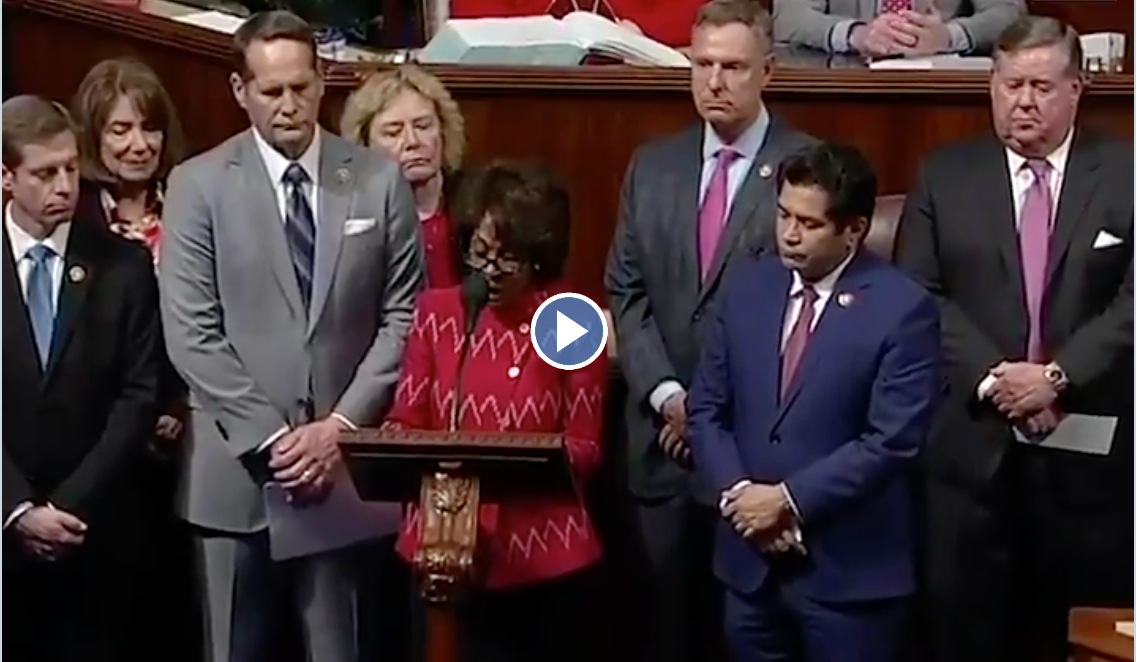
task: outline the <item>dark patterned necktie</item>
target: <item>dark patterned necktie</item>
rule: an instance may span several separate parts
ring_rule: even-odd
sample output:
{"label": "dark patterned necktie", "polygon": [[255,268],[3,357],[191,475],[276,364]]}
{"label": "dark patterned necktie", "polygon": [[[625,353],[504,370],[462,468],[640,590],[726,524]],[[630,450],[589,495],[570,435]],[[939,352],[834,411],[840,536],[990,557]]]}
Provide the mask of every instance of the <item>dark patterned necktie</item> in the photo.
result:
{"label": "dark patterned necktie", "polygon": [[316,231],[313,213],[303,186],[310,181],[307,174],[299,164],[294,162],[287,169],[283,178],[287,193],[286,234],[293,264],[305,309],[310,305],[314,272],[314,262]]}

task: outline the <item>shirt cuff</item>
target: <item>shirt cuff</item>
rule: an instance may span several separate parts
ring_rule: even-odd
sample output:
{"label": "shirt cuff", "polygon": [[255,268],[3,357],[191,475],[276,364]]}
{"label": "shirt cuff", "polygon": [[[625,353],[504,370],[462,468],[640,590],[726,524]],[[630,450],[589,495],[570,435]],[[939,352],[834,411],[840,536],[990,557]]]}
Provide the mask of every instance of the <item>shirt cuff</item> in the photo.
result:
{"label": "shirt cuff", "polygon": [[751,485],[752,481],[748,479],[743,479],[733,485],[721,495],[719,502],[719,509],[722,510],[727,504],[727,493],[735,491],[745,486]]}
{"label": "shirt cuff", "polygon": [[664,404],[672,395],[684,392],[684,388],[678,381],[672,380],[666,380],[657,385],[651,392],[648,399],[650,405],[655,412],[660,413]]}
{"label": "shirt cuff", "polygon": [[332,412],[330,416],[340,422],[352,432],[358,431],[359,427],[350,419],[346,416],[338,412]]}
{"label": "shirt cuff", "polygon": [[850,42],[852,31],[857,25],[864,25],[864,22],[856,20],[845,20],[834,25],[831,29],[829,35],[829,44],[831,52],[838,53],[849,53],[855,50]]}
{"label": "shirt cuff", "polygon": [[3,521],[3,529],[5,530],[23,515],[34,507],[33,503],[29,501],[25,501],[18,504],[11,512],[7,518]]}
{"label": "shirt cuff", "polygon": [[996,383],[997,379],[994,375],[988,374],[984,378],[979,384],[976,390],[977,399],[981,401],[987,399],[989,393]]}
{"label": "shirt cuff", "polygon": [[788,487],[785,483],[780,483],[779,486],[790,507],[796,521],[801,523],[802,519],[800,512],[792,495]]}
{"label": "shirt cuff", "polygon": [[290,427],[286,425],[278,430],[260,445],[257,447],[256,452],[262,452],[272,446],[277,441],[290,431]]}
{"label": "shirt cuff", "polygon": [[963,26],[956,22],[948,22],[947,27],[949,34],[949,41],[948,50],[952,53],[966,53],[973,50],[973,44],[970,36]]}

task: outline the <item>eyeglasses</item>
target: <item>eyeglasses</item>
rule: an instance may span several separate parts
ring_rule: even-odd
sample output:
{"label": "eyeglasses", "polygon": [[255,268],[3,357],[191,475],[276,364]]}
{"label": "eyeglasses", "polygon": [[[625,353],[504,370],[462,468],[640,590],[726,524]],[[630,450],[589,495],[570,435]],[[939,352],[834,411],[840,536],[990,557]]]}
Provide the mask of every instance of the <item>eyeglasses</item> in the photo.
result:
{"label": "eyeglasses", "polygon": [[487,271],[491,266],[499,274],[507,276],[515,275],[521,271],[524,265],[521,261],[511,258],[504,258],[500,256],[490,257],[471,253],[467,257],[466,262],[467,266],[476,271]]}

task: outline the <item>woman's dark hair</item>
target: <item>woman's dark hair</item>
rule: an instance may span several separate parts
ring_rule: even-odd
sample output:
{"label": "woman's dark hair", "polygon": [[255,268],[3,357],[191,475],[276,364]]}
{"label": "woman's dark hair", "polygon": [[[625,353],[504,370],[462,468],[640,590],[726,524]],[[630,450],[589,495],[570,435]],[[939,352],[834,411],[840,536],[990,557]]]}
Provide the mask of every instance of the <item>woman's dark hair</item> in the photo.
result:
{"label": "woman's dark hair", "polygon": [[122,96],[128,97],[152,128],[161,131],[164,137],[158,168],[154,176],[156,180],[163,181],[172,169],[182,159],[183,145],[183,134],[175,106],[155,72],[146,64],[130,58],[102,60],[92,68],[81,83],[72,104],[72,114],[79,124],[81,171],[82,177],[105,184],[117,184],[115,176],[108,172],[103,164],[100,145],[108,120],[115,105]]}
{"label": "woman's dark hair", "polygon": [[465,172],[451,208],[462,255],[467,255],[475,232],[487,217],[494,225],[496,237],[501,243],[501,252],[530,266],[536,281],[543,283],[554,281],[562,276],[569,249],[570,206],[568,193],[559,179],[546,167],[539,164],[496,161],[485,167]]}

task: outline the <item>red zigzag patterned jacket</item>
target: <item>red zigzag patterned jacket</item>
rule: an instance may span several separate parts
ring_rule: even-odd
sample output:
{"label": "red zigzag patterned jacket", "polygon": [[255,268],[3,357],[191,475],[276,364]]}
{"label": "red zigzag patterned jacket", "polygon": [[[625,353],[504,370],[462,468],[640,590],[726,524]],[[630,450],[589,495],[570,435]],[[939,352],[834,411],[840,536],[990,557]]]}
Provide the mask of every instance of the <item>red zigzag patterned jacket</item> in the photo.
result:
{"label": "red zigzag patterned jacket", "polygon": [[[608,381],[608,361],[604,353],[587,368],[566,372],[546,364],[531,346],[529,326],[536,308],[551,294],[567,291],[557,286],[523,295],[519,303],[510,309],[488,306],[478,320],[467,361],[459,428],[469,430],[551,432],[563,432],[578,492],[502,504],[483,504],[480,514],[480,562],[488,589],[528,584],[562,575],[597,562],[601,554],[599,541],[584,507],[581,492],[601,461],[605,398]],[[395,402],[387,424],[414,429],[446,429],[453,399],[461,346],[463,319],[460,287],[427,291],[419,296],[414,324],[409,335]],[[416,505],[409,505],[398,540],[398,552],[407,560],[413,559],[419,540],[419,513]]]}

